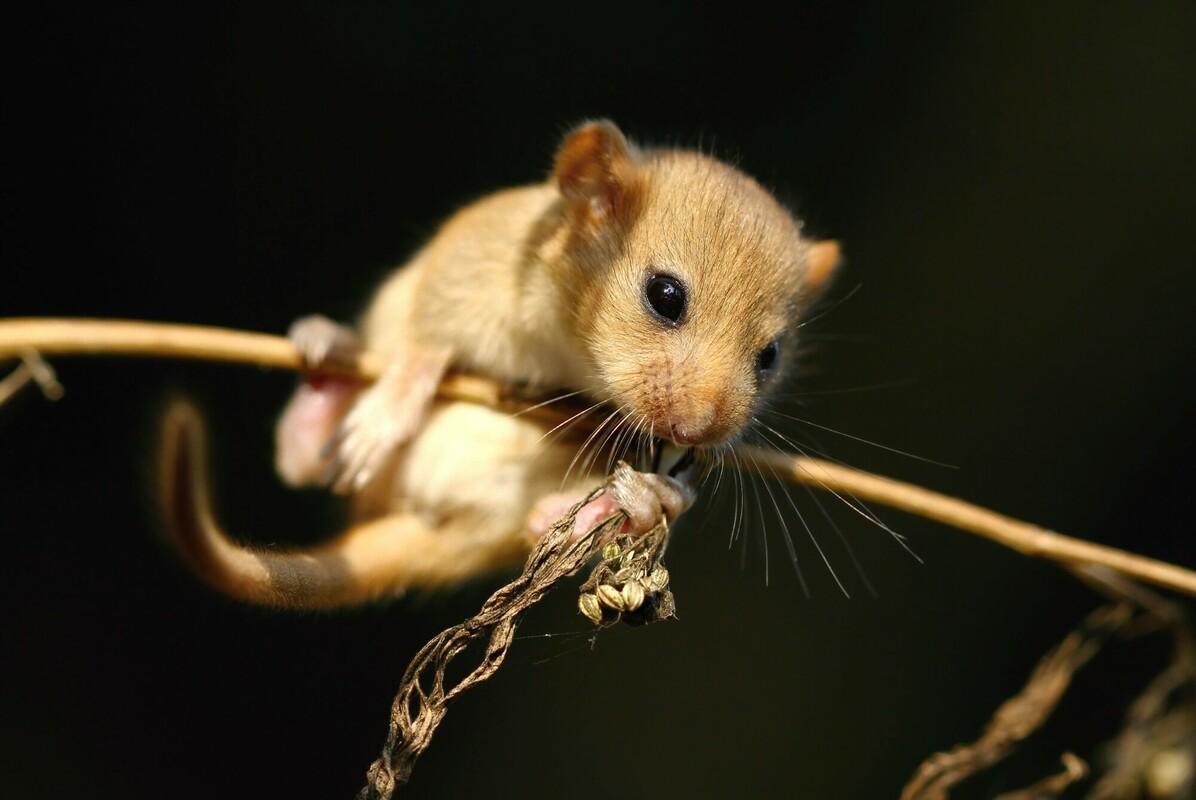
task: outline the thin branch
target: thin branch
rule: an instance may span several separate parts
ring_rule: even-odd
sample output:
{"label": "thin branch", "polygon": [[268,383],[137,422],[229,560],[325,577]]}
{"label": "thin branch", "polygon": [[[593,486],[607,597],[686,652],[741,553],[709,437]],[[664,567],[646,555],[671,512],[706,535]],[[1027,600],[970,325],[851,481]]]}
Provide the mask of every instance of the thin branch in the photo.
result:
{"label": "thin branch", "polygon": [[[1196,573],[1172,564],[1066,536],[918,486],[812,458],[786,455],[741,445],[741,464],[817,489],[848,493],[979,535],[1027,555],[1059,562],[1068,566],[1100,565],[1132,578],[1196,597]],[[202,359],[294,370],[302,369],[302,359],[288,340],[282,337],[207,327],[130,321],[40,318],[0,320],[0,360],[18,358],[30,349],[48,355],[113,355]],[[556,405],[532,409],[535,400],[521,399],[492,380],[456,373],[443,382],[437,396],[447,400],[471,402],[513,411],[526,410],[550,420],[569,413]],[[359,358],[352,376],[368,381],[379,375],[381,358],[366,352]]]}
{"label": "thin branch", "polygon": [[31,383],[36,383],[47,400],[57,401],[63,396],[64,390],[52,368],[40,355],[37,351],[27,348],[20,353],[21,363],[10,373],[0,380],[0,406]]}
{"label": "thin branch", "polygon": [[[817,459],[781,454],[761,448],[747,448],[764,469],[770,466],[786,479],[813,487],[845,493],[940,522],[946,525],[984,537],[1031,557],[1044,558],[1071,566],[1100,565],[1129,577],[1196,597],[1196,572],[1165,562],[1063,535],[1046,529],[922,487]],[[744,466],[752,466],[750,457]]]}
{"label": "thin branch", "polygon": [[[1090,614],[1081,625],[1041,659],[1022,690],[996,710],[982,734],[975,742],[958,745],[950,750],[934,754],[924,761],[903,789],[900,800],[946,800],[950,789],[962,781],[1002,760],[1021,742],[1040,728],[1053,711],[1070,684],[1076,672],[1097,654],[1105,642],[1129,622],[1133,614],[1133,606],[1123,603],[1102,606]],[[1069,765],[1064,777],[1053,779],[1066,785],[1083,776],[1083,769],[1072,779],[1076,765]],[[1014,793],[1012,797],[1054,796],[1043,791],[1038,794]]]}

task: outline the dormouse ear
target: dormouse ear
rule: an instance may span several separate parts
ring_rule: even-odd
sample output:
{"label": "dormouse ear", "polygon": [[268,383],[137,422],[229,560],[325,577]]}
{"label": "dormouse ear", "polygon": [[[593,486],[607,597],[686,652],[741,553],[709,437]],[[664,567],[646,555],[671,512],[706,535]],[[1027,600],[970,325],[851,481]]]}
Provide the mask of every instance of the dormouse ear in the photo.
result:
{"label": "dormouse ear", "polygon": [[808,296],[816,296],[826,289],[841,262],[841,250],[838,242],[833,240],[813,241],[807,246],[806,257],[807,270],[805,277],[805,290]]}
{"label": "dormouse ear", "polygon": [[635,197],[637,172],[632,148],[616,125],[607,119],[586,123],[573,130],[564,140],[556,153],[553,176],[563,197],[571,203],[584,208],[592,218],[599,219],[613,213],[618,214],[630,208]]}

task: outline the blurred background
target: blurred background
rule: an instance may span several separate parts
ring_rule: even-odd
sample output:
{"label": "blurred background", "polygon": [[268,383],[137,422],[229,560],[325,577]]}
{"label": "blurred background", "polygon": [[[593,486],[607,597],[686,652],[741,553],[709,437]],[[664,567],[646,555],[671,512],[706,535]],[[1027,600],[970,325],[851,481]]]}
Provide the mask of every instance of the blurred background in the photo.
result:
{"label": "blurred background", "polygon": [[[809,328],[812,354],[790,393],[793,414],[959,467],[944,469],[790,422],[779,425],[852,464],[930,486],[1058,530],[1195,566],[1191,524],[1196,268],[1192,254],[1196,160],[1196,11],[1191,4],[944,4],[918,9],[867,3],[791,6],[784,17],[729,6],[545,7],[361,4],[353,7],[68,9],[50,5],[4,25],[0,314],[150,318],[283,333],[294,317],[316,311],[351,320],[377,282],[460,204],[493,189],[546,176],[557,137],[584,117],[611,116],[637,141],[712,149],[775,189],[818,235],[841,239],[847,259],[834,310]],[[162,545],[150,488],[156,418],[169,395],[192,395],[211,416],[219,509],[230,528],[250,541],[313,543],[337,530],[342,511],[329,495],[284,491],[271,472],[272,426],[294,376],[202,363],[58,360],[67,396],[52,406],[31,390],[0,409],[0,771],[9,797],[126,797],[351,797],[383,742],[392,694],[409,659],[431,635],[471,614],[499,581],[342,613],[298,616],[239,605],[198,586]],[[571,589],[560,589],[529,616],[503,670],[451,708],[406,797],[893,797],[924,756],[977,735],[994,707],[1020,687],[1037,658],[1100,601],[1058,568],[897,512],[879,512],[926,561],[919,565],[878,528],[827,503],[874,588],[872,598],[839,540],[800,490],[795,494],[851,597],[843,596],[808,540],[796,543],[811,592],[807,598],[789,566],[774,513],[758,514],[749,488],[749,548],[728,550],[732,500],[727,484],[682,524],[669,554],[679,621],[588,638]],[[1120,728],[1124,706],[1167,659],[1165,641],[1115,646],[1087,667],[1050,722],[1008,762],[968,783],[958,797],[988,797],[1053,772],[1064,749],[1089,757]],[[772,553],[766,581],[761,536]]]}

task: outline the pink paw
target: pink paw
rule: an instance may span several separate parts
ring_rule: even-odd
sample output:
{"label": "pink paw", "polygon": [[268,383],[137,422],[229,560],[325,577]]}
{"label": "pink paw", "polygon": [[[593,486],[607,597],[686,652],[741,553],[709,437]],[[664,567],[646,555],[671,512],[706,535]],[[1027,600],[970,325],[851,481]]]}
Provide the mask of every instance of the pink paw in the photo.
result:
{"label": "pink paw", "polygon": [[[578,537],[620,510],[628,516],[620,532],[635,535],[647,533],[663,519],[671,522],[693,504],[694,492],[687,484],[672,478],[636,471],[621,461],[614,472],[610,490],[580,508],[574,520],[573,535]],[[547,533],[555,522],[566,514],[574,505],[585,497],[585,492],[550,494],[537,502],[528,516],[528,533],[534,542]]]}
{"label": "pink paw", "polygon": [[615,468],[610,491],[603,497],[610,496],[627,515],[628,519],[623,531],[636,535],[648,532],[663,520],[672,521],[692,505],[695,497],[692,487],[673,478],[656,474],[636,471],[624,462],[620,462]]}
{"label": "pink paw", "polygon": [[351,366],[354,359],[361,350],[361,343],[355,332],[350,328],[321,315],[310,315],[298,319],[289,327],[288,338],[300,353],[307,371],[318,371],[329,366]]}

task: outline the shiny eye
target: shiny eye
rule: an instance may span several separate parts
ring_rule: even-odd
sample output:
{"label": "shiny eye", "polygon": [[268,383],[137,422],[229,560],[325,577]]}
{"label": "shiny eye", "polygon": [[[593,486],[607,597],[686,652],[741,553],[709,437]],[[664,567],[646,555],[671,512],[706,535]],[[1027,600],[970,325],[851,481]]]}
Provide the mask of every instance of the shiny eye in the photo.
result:
{"label": "shiny eye", "polygon": [[758,353],[756,359],[756,367],[759,372],[764,373],[768,372],[775,367],[779,350],[779,341],[773,340]]}
{"label": "shiny eye", "polygon": [[687,301],[687,292],[685,286],[679,279],[667,274],[652,274],[648,279],[644,288],[644,299],[651,313],[661,322],[671,327],[680,323],[685,313]]}

